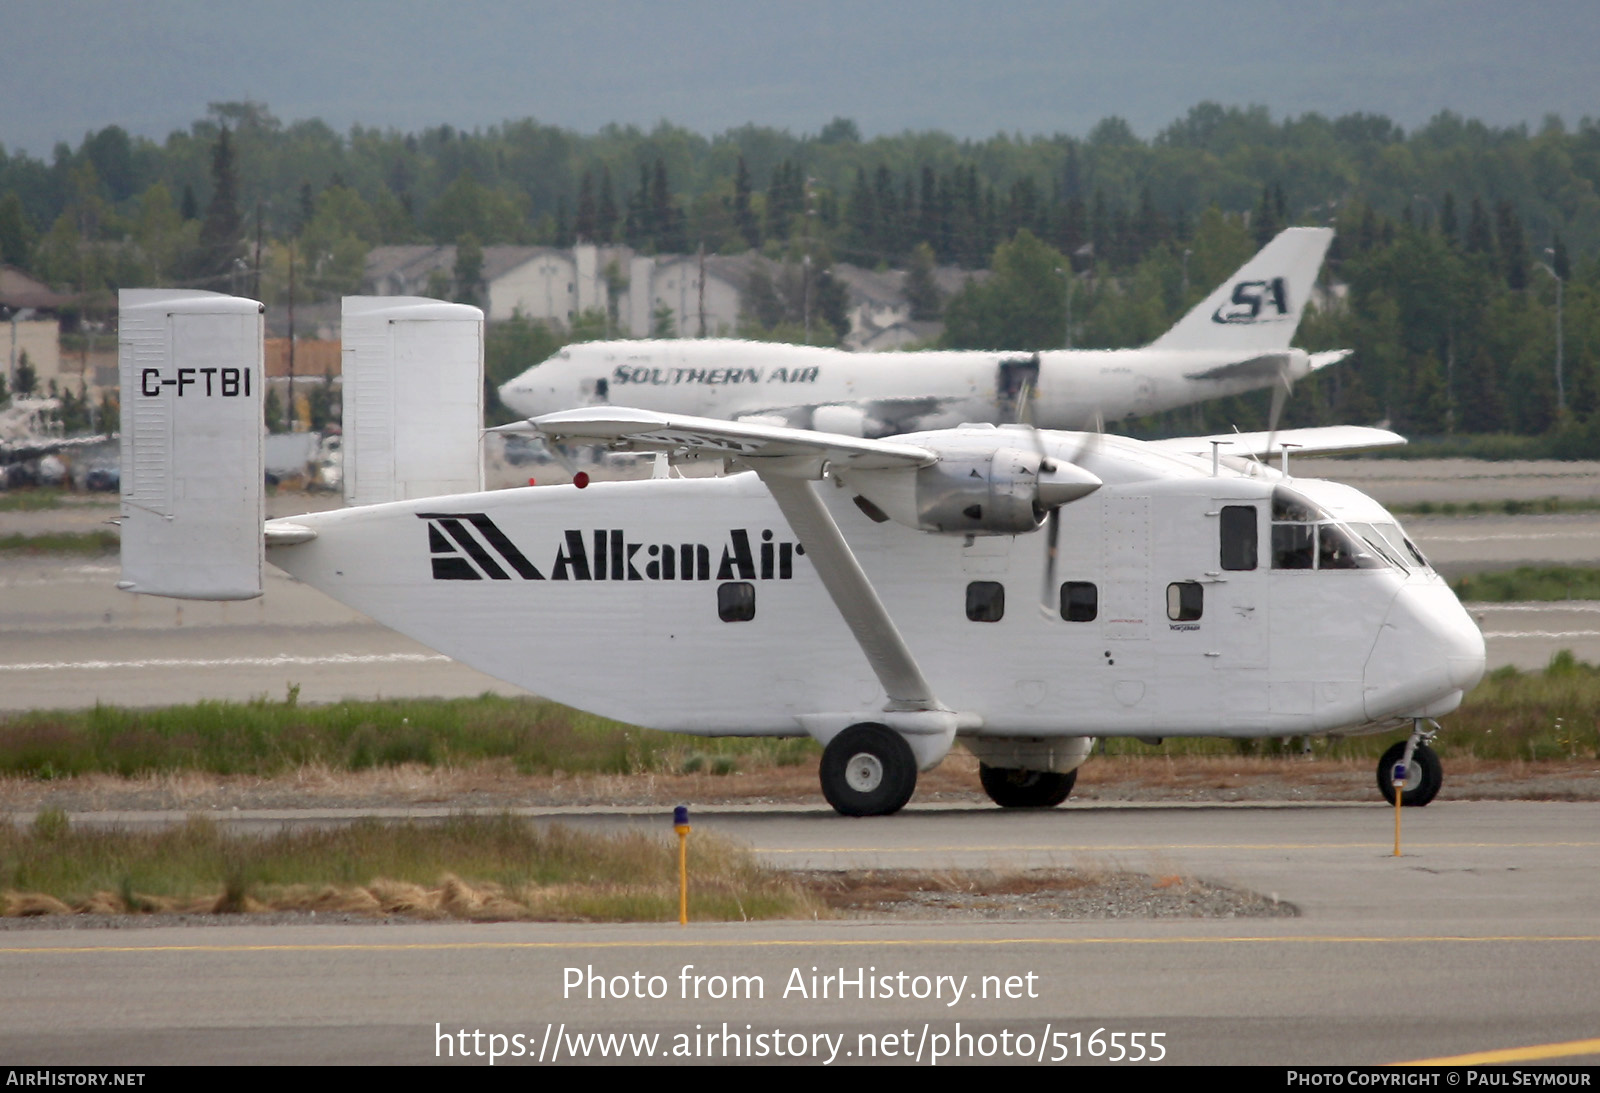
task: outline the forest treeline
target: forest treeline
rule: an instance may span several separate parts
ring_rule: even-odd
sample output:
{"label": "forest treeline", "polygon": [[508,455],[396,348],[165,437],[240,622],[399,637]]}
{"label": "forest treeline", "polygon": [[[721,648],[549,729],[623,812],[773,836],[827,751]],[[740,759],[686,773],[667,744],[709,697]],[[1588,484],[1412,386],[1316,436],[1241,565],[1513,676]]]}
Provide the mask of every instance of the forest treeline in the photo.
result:
{"label": "forest treeline", "polygon": [[[1076,346],[1124,346],[1153,338],[1283,225],[1328,223],[1339,231],[1324,274],[1338,301],[1302,324],[1300,345],[1355,349],[1353,358],[1306,383],[1289,404],[1290,423],[1385,420],[1414,435],[1517,434],[1562,452],[1600,448],[1596,363],[1600,347],[1600,121],[1496,128],[1446,112],[1410,132],[1377,115],[1273,117],[1267,109],[1201,104],[1146,141],[1113,116],[1082,137],[1002,135],[975,142],[929,131],[863,139],[852,121],[838,118],[807,136],[753,125],[708,138],[664,122],[651,130],[615,125],[587,135],[525,119],[470,132],[444,125],[414,133],[356,127],[341,135],[317,119],[281,122],[262,103],[215,103],[206,117],[156,143],[110,125],[44,160],[0,149],[0,258],[109,313],[117,286],[189,285],[284,299],[292,261],[299,294],[328,297],[359,290],[366,252],[381,243],[455,243],[470,257],[492,243],[624,242],[645,253],[739,253],[753,248],[780,259],[908,269],[908,291],[919,316],[944,318],[948,346],[1048,348],[1070,337]],[[1140,427],[1250,427],[1263,415],[1264,397],[1226,402]],[[580,329],[509,329],[491,339],[491,371],[526,366],[519,350],[585,335]],[[994,270],[994,276],[942,301],[925,274],[935,263]],[[474,290],[470,258],[457,294]]]}

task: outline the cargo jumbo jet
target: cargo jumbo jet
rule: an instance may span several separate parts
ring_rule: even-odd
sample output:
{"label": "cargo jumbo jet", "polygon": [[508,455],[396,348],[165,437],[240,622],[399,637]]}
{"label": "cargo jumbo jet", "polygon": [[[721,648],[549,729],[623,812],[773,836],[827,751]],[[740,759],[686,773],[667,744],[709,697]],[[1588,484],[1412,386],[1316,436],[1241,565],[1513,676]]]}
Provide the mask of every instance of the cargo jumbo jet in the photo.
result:
{"label": "cargo jumbo jet", "polygon": [[1041,428],[1079,428],[1274,386],[1280,399],[1293,382],[1348,355],[1346,350],[1312,353],[1289,347],[1334,232],[1325,228],[1287,228],[1162,337],[1142,348],[1113,350],[951,351],[858,354],[830,348],[721,339],[635,340],[572,344],[499,388],[500,401],[520,416],[531,417],[582,406],[611,405],[872,438],[974,422],[1030,421]]}

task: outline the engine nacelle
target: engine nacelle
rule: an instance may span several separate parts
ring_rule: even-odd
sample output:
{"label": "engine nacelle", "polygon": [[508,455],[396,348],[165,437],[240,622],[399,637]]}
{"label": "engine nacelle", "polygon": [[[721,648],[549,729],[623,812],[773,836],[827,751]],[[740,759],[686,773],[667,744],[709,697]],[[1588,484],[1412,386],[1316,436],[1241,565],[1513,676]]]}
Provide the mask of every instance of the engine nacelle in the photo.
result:
{"label": "engine nacelle", "polygon": [[856,437],[875,437],[884,435],[889,429],[885,423],[873,417],[862,407],[844,404],[832,404],[817,407],[812,411],[811,428],[817,431]]}
{"label": "engine nacelle", "polygon": [[853,470],[842,475],[847,483],[871,506],[862,508],[922,531],[951,534],[1012,535],[1033,531],[1042,523],[1049,510],[1091,492],[1102,483],[1097,477],[1068,462],[1046,459],[1035,451],[1010,447],[944,449],[936,463],[921,468],[865,471]]}

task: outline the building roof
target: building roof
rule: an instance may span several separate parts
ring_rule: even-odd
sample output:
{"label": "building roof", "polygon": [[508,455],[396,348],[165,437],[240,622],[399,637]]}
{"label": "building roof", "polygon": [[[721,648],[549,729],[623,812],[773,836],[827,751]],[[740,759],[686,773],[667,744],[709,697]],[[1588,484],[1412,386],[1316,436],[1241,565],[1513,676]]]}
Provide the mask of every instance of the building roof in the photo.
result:
{"label": "building roof", "polygon": [[79,296],[56,293],[46,285],[14,267],[0,265],[0,306],[10,310],[33,309],[47,311],[55,311],[77,300]]}

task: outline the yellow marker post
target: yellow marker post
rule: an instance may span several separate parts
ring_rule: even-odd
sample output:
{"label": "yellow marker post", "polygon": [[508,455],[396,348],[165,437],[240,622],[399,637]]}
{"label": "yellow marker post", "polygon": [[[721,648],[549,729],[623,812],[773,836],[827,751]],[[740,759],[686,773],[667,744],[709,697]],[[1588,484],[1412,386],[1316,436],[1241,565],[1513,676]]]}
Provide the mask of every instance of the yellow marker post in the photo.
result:
{"label": "yellow marker post", "polygon": [[677,806],[674,811],[674,828],[679,840],[680,907],[679,924],[686,926],[688,922],[687,838],[691,829],[688,820],[688,810],[686,806]]}
{"label": "yellow marker post", "polygon": [[1397,857],[1401,856],[1401,813],[1403,794],[1407,779],[1407,765],[1402,761],[1394,766],[1392,773],[1392,781],[1394,789],[1395,807],[1395,839],[1393,856]]}

